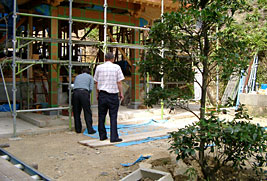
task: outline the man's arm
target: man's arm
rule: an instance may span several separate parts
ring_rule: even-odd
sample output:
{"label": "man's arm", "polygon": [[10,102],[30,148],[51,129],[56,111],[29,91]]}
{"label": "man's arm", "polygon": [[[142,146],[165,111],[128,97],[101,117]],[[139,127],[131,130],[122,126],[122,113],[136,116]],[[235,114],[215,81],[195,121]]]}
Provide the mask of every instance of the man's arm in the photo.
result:
{"label": "man's arm", "polygon": [[117,82],[117,83],[119,91],[120,100],[122,101],[124,98],[122,86],[122,82],[121,81]]}

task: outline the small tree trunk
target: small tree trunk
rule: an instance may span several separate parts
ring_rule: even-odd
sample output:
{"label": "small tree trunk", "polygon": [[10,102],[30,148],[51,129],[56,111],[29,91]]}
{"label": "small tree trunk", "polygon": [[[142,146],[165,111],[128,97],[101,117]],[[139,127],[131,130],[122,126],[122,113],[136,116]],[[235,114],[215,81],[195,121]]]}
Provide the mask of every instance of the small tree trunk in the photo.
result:
{"label": "small tree trunk", "polygon": [[[202,54],[201,58],[202,57],[206,57],[205,59],[201,60],[203,66],[202,79],[202,85],[201,89],[202,89],[201,95],[201,99],[200,104],[201,102],[200,109],[200,120],[204,120],[205,118],[206,99],[207,90],[208,82],[208,61],[209,43],[207,31],[207,26],[206,28],[205,23],[203,23],[203,29],[204,45],[202,50],[200,50]],[[201,140],[200,142],[199,161],[200,165],[202,169],[203,175],[204,173],[205,178],[209,177],[210,173],[210,171],[207,165],[207,163],[204,159],[205,144],[205,140]],[[201,131],[201,134],[203,134],[202,131]],[[202,130],[202,128],[200,128],[201,130]]]}

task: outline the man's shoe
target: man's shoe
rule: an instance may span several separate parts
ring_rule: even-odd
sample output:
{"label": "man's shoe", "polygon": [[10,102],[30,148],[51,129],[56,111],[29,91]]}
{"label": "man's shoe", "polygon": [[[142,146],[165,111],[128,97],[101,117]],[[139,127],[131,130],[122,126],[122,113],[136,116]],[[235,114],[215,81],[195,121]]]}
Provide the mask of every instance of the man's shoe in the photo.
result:
{"label": "man's shoe", "polygon": [[94,130],[92,130],[87,133],[89,134],[95,134],[97,132]]}
{"label": "man's shoe", "polygon": [[114,140],[109,141],[113,143],[114,142],[121,142],[122,140],[123,139],[119,138],[115,140]]}
{"label": "man's shoe", "polygon": [[106,137],[102,138],[100,138],[100,141],[103,141],[109,139]]}

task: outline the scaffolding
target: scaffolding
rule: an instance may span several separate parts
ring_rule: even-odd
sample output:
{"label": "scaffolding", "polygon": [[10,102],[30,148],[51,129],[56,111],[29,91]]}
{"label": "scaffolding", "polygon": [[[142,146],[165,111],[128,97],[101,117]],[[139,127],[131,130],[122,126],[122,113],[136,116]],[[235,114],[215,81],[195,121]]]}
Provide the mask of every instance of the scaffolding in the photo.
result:
{"label": "scaffolding", "polygon": [[[104,1],[104,22],[92,21],[78,19],[72,18],[72,8],[73,0],[69,0],[69,17],[67,18],[62,17],[41,15],[29,13],[25,13],[17,12],[16,8],[17,4],[17,0],[13,0],[13,32],[12,45],[13,49],[12,60],[8,59],[3,62],[12,63],[12,83],[13,109],[10,109],[12,113],[13,121],[13,137],[17,136],[16,130],[16,125],[17,113],[33,112],[40,111],[51,111],[68,110],[69,116],[69,129],[73,128],[72,127],[71,116],[71,99],[72,69],[73,66],[92,66],[92,63],[74,62],[72,60],[72,44],[90,45],[94,45],[102,47],[105,55],[108,47],[115,48],[126,48],[143,50],[147,48],[143,45],[130,44],[118,43],[111,43],[107,42],[108,26],[113,26],[132,29],[137,30],[143,30],[148,31],[151,29],[147,28],[134,26],[130,26],[121,24],[107,23],[107,11],[108,5],[107,0]],[[68,102],[68,106],[64,107],[45,108],[37,109],[16,110],[16,94],[17,90],[16,83],[16,75],[36,64],[54,64],[67,65],[68,67],[69,78],[68,87],[69,98]],[[27,37],[16,36],[16,21],[18,15],[23,16],[45,18],[68,21],[69,27],[69,39],[67,40],[63,39],[30,37],[28,33]],[[61,60],[43,59],[37,61],[33,59],[21,59],[15,56],[18,49],[27,46],[34,41],[50,42],[63,43],[68,43],[69,47],[69,61]],[[104,25],[104,42],[98,41],[90,41],[76,40],[72,40],[72,26],[73,22],[79,22],[96,24],[100,25]],[[28,64],[28,66],[16,73],[16,68],[17,64]],[[20,45],[16,48],[19,40],[29,40],[29,42],[23,45]],[[6,89],[6,85],[4,84],[6,93],[8,98],[8,103],[11,108],[11,103]],[[0,67],[3,81],[4,82],[4,77],[2,71],[2,66]],[[162,10],[164,5],[163,0],[162,1]]]}

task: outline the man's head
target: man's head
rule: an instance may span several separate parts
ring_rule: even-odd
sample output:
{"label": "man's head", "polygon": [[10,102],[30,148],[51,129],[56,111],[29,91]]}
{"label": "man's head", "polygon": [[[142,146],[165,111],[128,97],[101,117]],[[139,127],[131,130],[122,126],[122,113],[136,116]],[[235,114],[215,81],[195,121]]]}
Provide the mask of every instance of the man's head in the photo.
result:
{"label": "man's head", "polygon": [[114,57],[113,53],[109,52],[105,55],[105,60],[108,61],[114,62],[112,61],[114,61]]}
{"label": "man's head", "polygon": [[82,73],[85,73],[90,74],[90,69],[88,67],[84,67],[82,70]]}

